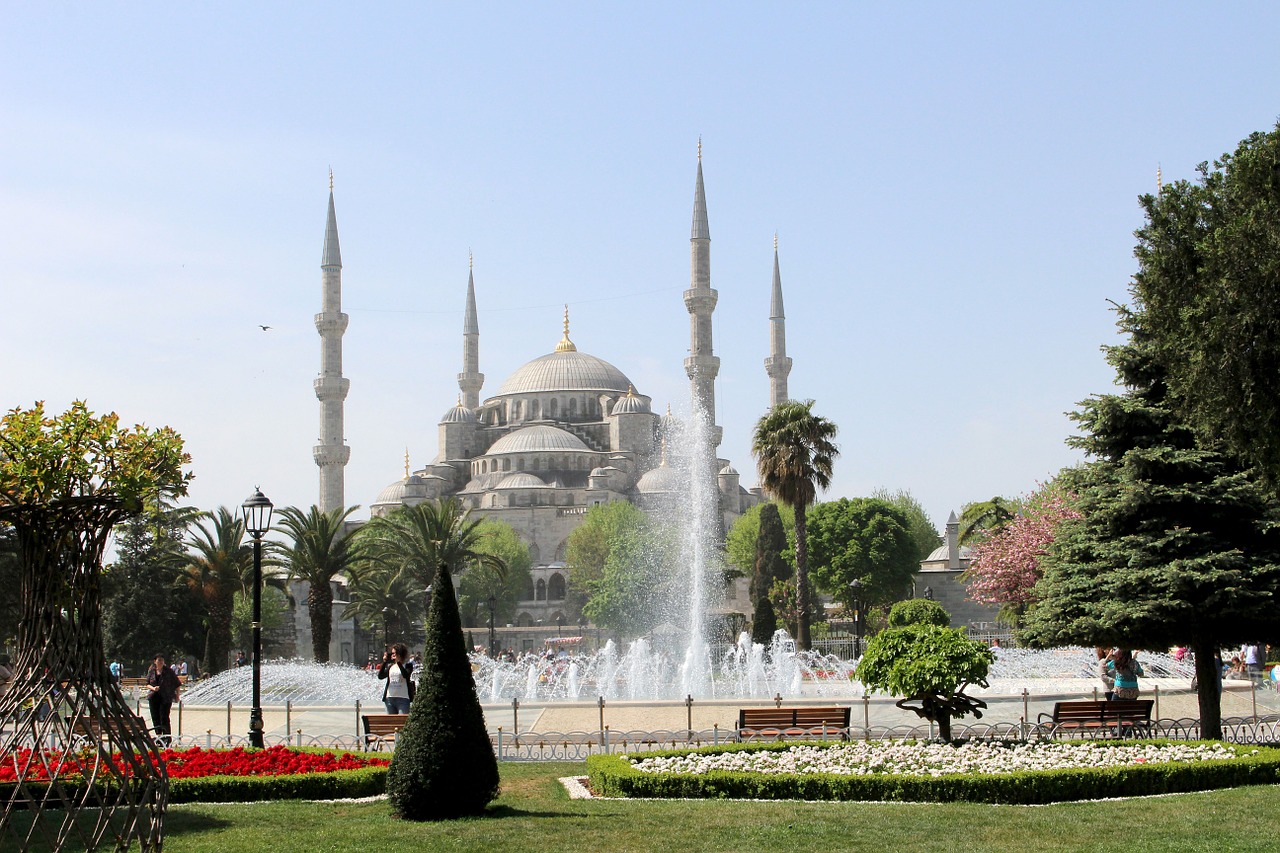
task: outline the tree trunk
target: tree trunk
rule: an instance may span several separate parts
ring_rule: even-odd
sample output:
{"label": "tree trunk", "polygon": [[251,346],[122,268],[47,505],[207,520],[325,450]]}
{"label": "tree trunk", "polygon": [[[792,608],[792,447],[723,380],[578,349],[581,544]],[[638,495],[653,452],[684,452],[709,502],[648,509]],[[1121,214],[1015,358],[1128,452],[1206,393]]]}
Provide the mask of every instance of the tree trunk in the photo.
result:
{"label": "tree trunk", "polygon": [[937,715],[936,724],[937,722],[939,736],[942,741],[950,744],[951,738],[951,716],[945,710]]}
{"label": "tree trunk", "polygon": [[1206,641],[1195,641],[1192,648],[1195,658],[1195,665],[1200,723],[1200,731],[1202,739],[1220,740],[1222,736],[1221,721],[1221,673],[1216,659],[1217,646]]}
{"label": "tree trunk", "polygon": [[798,502],[795,506],[796,560],[797,606],[797,633],[796,642],[798,650],[807,651],[811,649],[810,621],[810,603],[811,597],[808,573],[807,532],[806,506]]}
{"label": "tree trunk", "polygon": [[319,663],[327,663],[330,659],[329,653],[332,627],[332,605],[333,601],[331,588],[327,582],[321,583],[310,582],[308,594],[308,610],[312,634],[312,646],[314,660]]}

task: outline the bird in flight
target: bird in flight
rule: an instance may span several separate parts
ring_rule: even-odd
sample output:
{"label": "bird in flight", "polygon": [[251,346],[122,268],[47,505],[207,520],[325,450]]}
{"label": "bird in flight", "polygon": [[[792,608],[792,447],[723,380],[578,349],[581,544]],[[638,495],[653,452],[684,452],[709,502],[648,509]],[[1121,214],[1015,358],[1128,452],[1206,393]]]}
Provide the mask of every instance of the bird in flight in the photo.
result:
{"label": "bird in flight", "polygon": [[268,325],[263,325],[259,324],[259,328],[265,332],[266,331],[270,330],[272,327]]}

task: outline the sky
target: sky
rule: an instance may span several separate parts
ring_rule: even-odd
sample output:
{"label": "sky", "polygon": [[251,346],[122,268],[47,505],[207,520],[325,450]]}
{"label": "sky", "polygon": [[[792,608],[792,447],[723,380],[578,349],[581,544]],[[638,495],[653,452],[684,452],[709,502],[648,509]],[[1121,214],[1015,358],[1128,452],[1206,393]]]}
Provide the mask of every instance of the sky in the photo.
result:
{"label": "sky", "polygon": [[457,400],[468,255],[473,254],[485,399],[519,366],[554,349],[567,303],[574,343],[620,368],[659,411],[687,409],[689,234],[700,137],[711,234],[721,451],[753,486],[750,430],[768,406],[768,314],[775,232],[786,304],[791,394],[837,425],[840,454],[826,499],[908,489],[939,526],[966,502],[1025,493],[1082,457],[1065,444],[1077,402],[1114,387],[1101,347],[1117,341],[1110,301],[1126,302],[1142,193],[1183,178],[1280,116],[1280,8],[1269,4],[1052,4],[664,3],[274,4],[0,3],[0,406],[65,408],[77,398],[130,422],[178,429],[193,458],[192,505],[237,507],[258,485],[279,507],[316,502],[319,407],[311,385],[319,370],[320,259],[331,167],[342,250],[347,443],[346,498],[362,519],[382,487],[436,457],[438,419]]}

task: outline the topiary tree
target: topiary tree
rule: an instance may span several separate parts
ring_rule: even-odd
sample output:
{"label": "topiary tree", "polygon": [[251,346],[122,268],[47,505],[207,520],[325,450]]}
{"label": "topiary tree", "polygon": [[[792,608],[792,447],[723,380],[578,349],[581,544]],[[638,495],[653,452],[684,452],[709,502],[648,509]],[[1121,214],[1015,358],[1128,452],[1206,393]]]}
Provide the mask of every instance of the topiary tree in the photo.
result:
{"label": "topiary tree", "polygon": [[784,581],[792,575],[791,566],[784,560],[783,553],[788,546],[784,527],[777,504],[770,502],[763,505],[759,513],[758,532],[755,545],[755,556],[749,595],[753,603],[752,641],[769,645],[777,628],[777,618],[769,595],[774,581]]}
{"label": "topiary tree", "polygon": [[908,625],[933,625],[944,628],[949,628],[951,621],[949,613],[939,604],[931,600],[918,598],[897,602],[891,608],[888,615],[888,626],[893,627],[900,627]]}
{"label": "topiary tree", "polygon": [[499,774],[467,655],[454,588],[448,565],[442,562],[434,578],[421,678],[387,774],[387,793],[395,816],[416,821],[449,819],[479,815],[498,794]]}
{"label": "topiary tree", "polygon": [[995,656],[984,644],[968,638],[962,631],[932,624],[909,624],[884,630],[871,639],[856,671],[857,678],[868,688],[902,696],[896,705],[936,724],[942,741],[951,741],[951,719],[970,715],[980,718],[987,703],[964,694],[963,690],[973,683],[986,688],[986,676]]}

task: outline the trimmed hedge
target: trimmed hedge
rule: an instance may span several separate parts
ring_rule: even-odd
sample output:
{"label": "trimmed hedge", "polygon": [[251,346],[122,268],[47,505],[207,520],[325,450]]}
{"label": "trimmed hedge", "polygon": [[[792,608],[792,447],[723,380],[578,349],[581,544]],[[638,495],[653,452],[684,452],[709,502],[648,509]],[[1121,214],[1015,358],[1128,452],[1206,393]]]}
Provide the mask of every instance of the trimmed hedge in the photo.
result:
{"label": "trimmed hedge", "polygon": [[[637,771],[627,756],[597,754],[586,759],[592,789],[602,795],[626,797],[835,800],[943,802],[963,801],[999,804],[1038,804],[1080,800],[1199,791],[1280,782],[1280,749],[1265,747],[1235,747],[1242,755],[1237,759],[1188,763],[1146,764],[1112,768],[1067,769],[996,774],[951,774],[934,778],[884,774],[857,776],[830,774],[777,774],[725,771],[698,774],[656,774]],[[634,758],[734,751],[783,750],[795,744],[759,746],[750,744],[632,754]],[[1155,740],[1130,742],[1168,744],[1174,741]]]}

